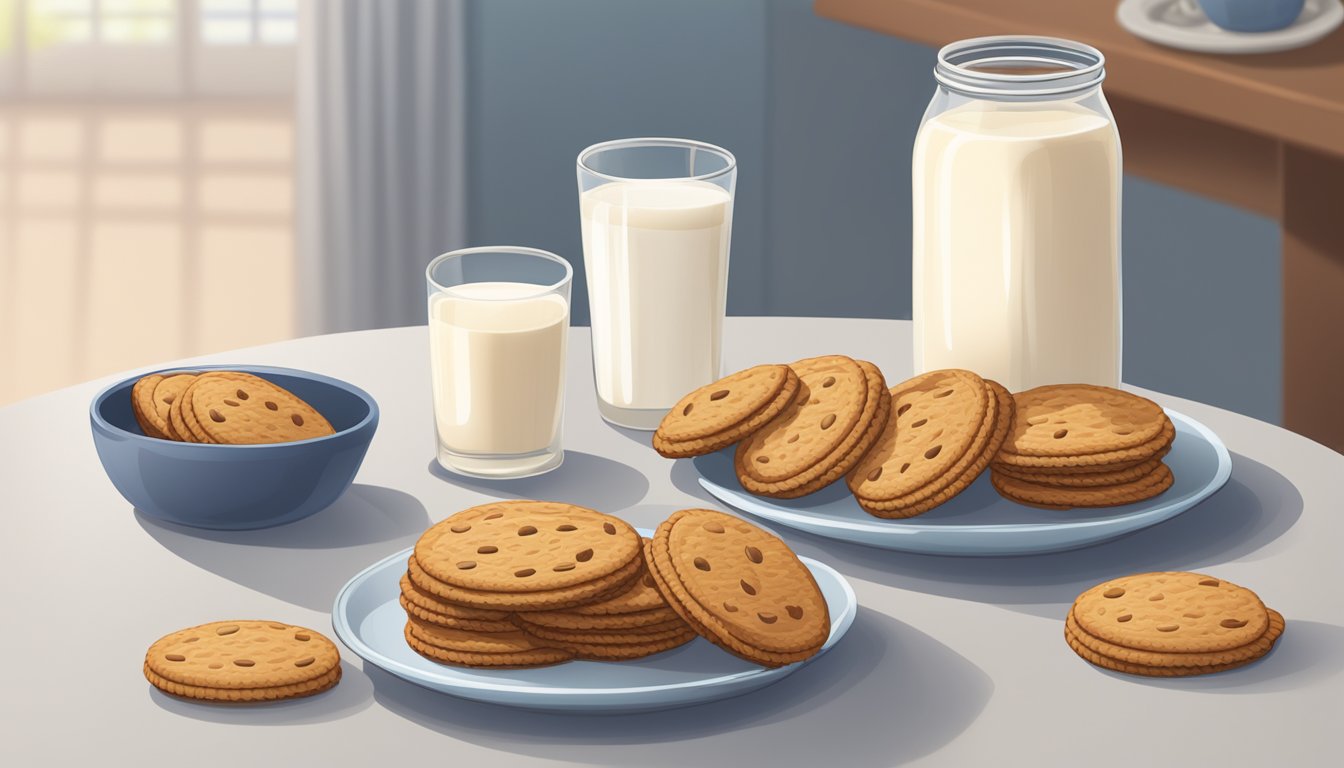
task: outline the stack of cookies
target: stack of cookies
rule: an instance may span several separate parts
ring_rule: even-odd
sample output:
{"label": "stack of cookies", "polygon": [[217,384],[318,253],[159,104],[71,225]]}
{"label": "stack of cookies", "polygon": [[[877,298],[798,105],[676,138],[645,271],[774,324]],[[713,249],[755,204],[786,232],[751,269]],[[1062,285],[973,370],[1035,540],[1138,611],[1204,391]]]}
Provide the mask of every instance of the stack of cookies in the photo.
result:
{"label": "stack of cookies", "polygon": [[891,388],[892,405],[878,444],[851,470],[846,480],[860,507],[876,517],[903,518],[919,515],[943,503],[966,489],[984,470],[1002,446],[1014,416],[1014,399],[1002,385],[965,370],[940,370],[923,374]]}
{"label": "stack of cookies", "polygon": [[259,702],[310,696],[332,688],[341,678],[340,654],[333,642],[318,632],[302,627],[274,621],[236,620],[214,622],[184,629],[164,636],[150,646],[145,655],[143,673],[152,685],[165,692],[181,697],[209,701],[236,702]]}
{"label": "stack of cookies", "polygon": [[998,493],[1015,502],[1053,509],[1112,506],[1136,502],[1156,496],[1171,486],[1174,476],[1162,460],[1175,438],[1175,428],[1161,407],[1150,400],[1119,390],[1094,385],[1069,384],[1039,387],[1014,395],[1016,414],[1009,434],[992,465],[992,482]]}
{"label": "stack of cookies", "polygon": [[641,537],[625,521],[584,507],[552,502],[514,501],[487,504],[460,512],[431,527],[419,538],[402,582],[401,602],[408,614],[405,636],[412,649],[436,661],[470,666],[519,668],[552,664],[576,658],[635,659],[685,643],[695,636],[644,582],[646,575]]}
{"label": "stack of cookies", "polygon": [[297,441],[333,434],[334,428],[316,409],[289,391],[267,380],[251,374],[233,371],[211,371],[206,373],[185,372],[149,375],[138,380],[132,389],[132,408],[137,421],[146,436],[183,442],[229,444],[253,444]]}
{"label": "stack of cookies", "polygon": [[1286,626],[1281,614],[1265,606],[1253,591],[1205,574],[1182,572],[1160,572],[1134,575],[1107,581],[1080,594],[1066,619],[1065,638],[1072,649],[1091,664],[1129,674],[1166,677],[1195,675],[1218,672],[1249,664],[1269,653]]}
{"label": "stack of cookies", "polygon": [[544,666],[574,659],[617,661],[638,659],[682,645],[701,635],[742,657],[770,667],[800,661],[816,653],[830,633],[827,605],[809,571],[781,540],[737,518],[707,509],[677,512],[659,528],[654,540],[643,540],[625,521],[593,510],[556,502],[504,501],[463,510],[433,526],[418,540],[401,585],[401,604],[409,616],[404,632],[409,647],[433,661],[494,669]]}

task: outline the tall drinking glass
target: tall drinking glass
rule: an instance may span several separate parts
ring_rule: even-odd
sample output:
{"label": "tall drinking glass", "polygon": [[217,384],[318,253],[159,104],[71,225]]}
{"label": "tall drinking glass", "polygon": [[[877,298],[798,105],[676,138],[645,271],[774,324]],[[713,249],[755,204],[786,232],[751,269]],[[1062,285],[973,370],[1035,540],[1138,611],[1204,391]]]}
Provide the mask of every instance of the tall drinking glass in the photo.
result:
{"label": "tall drinking glass", "polygon": [[427,266],[428,316],[438,463],[454,473],[482,477],[525,477],[550,471],[562,463],[561,431],[572,268],[565,260],[547,251],[518,247],[486,247],[454,251],[437,257]]}
{"label": "tall drinking glass", "polygon": [[595,380],[601,416],[615,425],[652,431],[681,396],[720,377],[722,325],[725,311],[736,166],[734,156],[722,148],[696,141],[664,138],[641,138],[606,142],[586,148],[578,157],[577,168],[582,236],[589,298]]}

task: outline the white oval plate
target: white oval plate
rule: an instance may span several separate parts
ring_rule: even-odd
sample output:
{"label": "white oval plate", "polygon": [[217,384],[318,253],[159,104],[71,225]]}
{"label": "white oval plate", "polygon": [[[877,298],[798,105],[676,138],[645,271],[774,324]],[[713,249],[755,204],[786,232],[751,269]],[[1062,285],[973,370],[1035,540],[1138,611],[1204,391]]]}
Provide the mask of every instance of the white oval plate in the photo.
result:
{"label": "white oval plate", "polygon": [[1268,53],[1304,47],[1328,35],[1344,21],[1344,9],[1339,0],[1307,0],[1301,14],[1293,24],[1283,29],[1256,33],[1243,33],[1222,29],[1211,22],[1202,12],[1190,13],[1183,9],[1181,0],[1124,0],[1117,9],[1117,22],[1131,33],[1148,41],[1176,48],[1205,53],[1238,54]]}
{"label": "white oval plate", "polygon": [[[497,671],[440,665],[419,655],[407,645],[403,633],[407,615],[398,603],[400,579],[412,550],[408,548],[373,564],[352,578],[338,594],[332,612],[333,627],[340,640],[361,658],[405,680],[439,692],[473,700],[523,708],[567,712],[635,712],[680,707],[742,695],[784,678],[808,662],[770,669],[742,660],[699,638],[686,645],[644,659],[615,663],[576,661],[543,668]],[[805,556],[801,561],[809,568],[826,598],[831,619],[831,632],[820,653],[828,651],[845,635],[857,613],[857,599],[846,579],[829,567]]]}
{"label": "white oval plate", "polygon": [[861,510],[842,480],[814,494],[791,500],[756,497],[743,489],[735,476],[731,448],[693,460],[702,486],[720,501],[749,514],[822,537],[887,549],[926,554],[973,556],[1027,555],[1075,549],[1109,540],[1161,522],[1186,511],[1222,487],[1231,475],[1231,459],[1225,446],[1211,430],[1187,416],[1167,410],[1177,432],[1165,461],[1174,475],[1173,487],[1156,497],[1139,503],[1098,509],[1048,510],[1017,504],[1000,497],[989,482],[988,472],[955,498],[923,515],[903,520],[881,520]]}

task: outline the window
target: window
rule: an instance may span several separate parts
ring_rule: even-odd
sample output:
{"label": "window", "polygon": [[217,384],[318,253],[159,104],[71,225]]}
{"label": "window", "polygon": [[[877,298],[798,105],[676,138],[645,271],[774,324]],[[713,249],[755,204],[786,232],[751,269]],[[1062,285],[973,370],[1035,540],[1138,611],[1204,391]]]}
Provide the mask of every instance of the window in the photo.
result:
{"label": "window", "polygon": [[98,20],[96,36],[100,42],[107,44],[168,44],[176,37],[174,0],[100,0],[101,14]]}
{"label": "window", "polygon": [[107,45],[169,45],[175,40],[176,9],[174,0],[32,0],[28,8],[27,42],[29,49],[36,50],[54,46],[84,45],[96,42]]}
{"label": "window", "polygon": [[202,42],[206,45],[292,45],[296,38],[296,0],[200,0],[200,32]]}

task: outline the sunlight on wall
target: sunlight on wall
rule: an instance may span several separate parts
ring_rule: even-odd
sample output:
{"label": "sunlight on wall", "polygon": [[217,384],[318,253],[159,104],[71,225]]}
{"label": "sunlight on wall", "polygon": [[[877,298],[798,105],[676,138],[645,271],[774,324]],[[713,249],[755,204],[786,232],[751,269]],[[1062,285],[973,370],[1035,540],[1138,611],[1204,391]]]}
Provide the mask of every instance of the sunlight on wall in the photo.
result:
{"label": "sunlight on wall", "polygon": [[288,338],[294,335],[292,185],[293,125],[288,106],[178,105],[0,107],[0,404],[108,373],[182,357]]}

